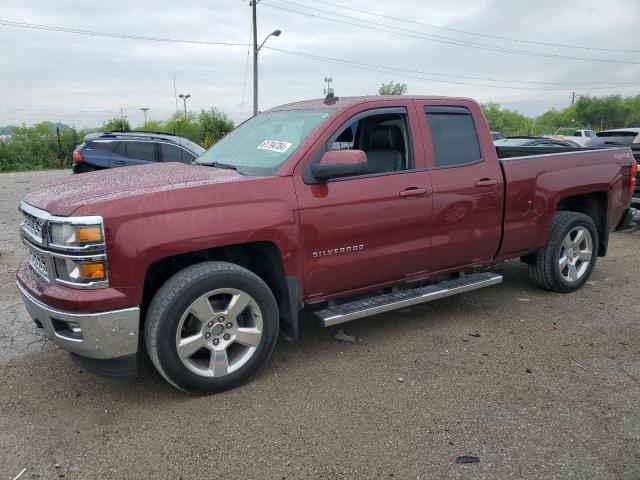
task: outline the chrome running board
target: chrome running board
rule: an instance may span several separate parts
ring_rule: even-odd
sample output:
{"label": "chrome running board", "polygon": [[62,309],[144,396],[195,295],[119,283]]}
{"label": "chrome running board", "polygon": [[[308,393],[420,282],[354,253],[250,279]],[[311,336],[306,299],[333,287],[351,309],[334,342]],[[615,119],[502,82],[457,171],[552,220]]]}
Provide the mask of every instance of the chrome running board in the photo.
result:
{"label": "chrome running board", "polygon": [[314,312],[324,327],[329,327],[353,320],[443,298],[501,283],[504,278],[500,275],[489,272],[481,272],[472,274],[430,285],[410,289],[406,289],[374,297],[331,306],[326,309]]}

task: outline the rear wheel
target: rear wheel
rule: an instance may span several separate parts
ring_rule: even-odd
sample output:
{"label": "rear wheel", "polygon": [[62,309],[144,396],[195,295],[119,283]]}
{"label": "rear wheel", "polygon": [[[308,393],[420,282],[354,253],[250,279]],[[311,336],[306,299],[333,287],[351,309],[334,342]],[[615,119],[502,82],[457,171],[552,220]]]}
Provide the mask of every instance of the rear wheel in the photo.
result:
{"label": "rear wheel", "polygon": [[82,162],[73,165],[72,168],[73,173],[77,174],[90,172],[94,171],[98,170],[97,169],[87,164],[87,163]]}
{"label": "rear wheel", "polygon": [[252,272],[233,264],[222,262],[206,262],[188,268],[171,277],[155,295],[147,314],[145,328],[145,341],[149,355],[154,365],[166,380],[177,388],[192,393],[215,393],[235,387],[244,382],[264,364],[273,350],[277,337],[279,322],[276,302],[268,286]]}
{"label": "rear wheel", "polygon": [[597,259],[598,237],[597,229],[591,217],[581,213],[575,212],[562,211],[556,213],[551,233],[546,246],[536,253],[530,266],[530,274],[534,283],[543,288],[561,293],[573,292],[582,286],[589,278],[594,268]]}

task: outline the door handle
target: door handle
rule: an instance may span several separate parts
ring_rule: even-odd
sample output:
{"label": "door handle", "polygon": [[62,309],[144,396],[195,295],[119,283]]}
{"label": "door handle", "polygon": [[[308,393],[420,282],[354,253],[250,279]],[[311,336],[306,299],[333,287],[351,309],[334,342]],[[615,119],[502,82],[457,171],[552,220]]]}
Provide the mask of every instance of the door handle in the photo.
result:
{"label": "door handle", "polygon": [[423,188],[411,187],[399,192],[400,197],[410,197],[424,195],[427,193],[427,190]]}
{"label": "door handle", "polygon": [[496,185],[498,183],[496,179],[486,178],[478,181],[474,184],[478,187],[488,187]]}
{"label": "door handle", "polygon": [[116,162],[115,160],[115,164],[125,164],[126,162],[121,160],[117,160]]}

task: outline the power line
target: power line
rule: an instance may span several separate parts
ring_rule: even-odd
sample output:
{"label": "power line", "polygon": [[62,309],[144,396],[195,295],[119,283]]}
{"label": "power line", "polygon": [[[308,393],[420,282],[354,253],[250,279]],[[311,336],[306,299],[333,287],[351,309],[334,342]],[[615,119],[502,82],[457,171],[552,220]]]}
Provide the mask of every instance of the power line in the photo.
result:
{"label": "power line", "polygon": [[364,14],[406,23],[463,34],[482,37],[515,42],[534,45],[568,48],[609,52],[622,53],[638,53],[640,50],[635,50],[613,49],[598,47],[546,42],[534,41],[520,39],[490,34],[479,33],[447,27],[440,26],[398,17],[391,16],[369,11],[332,3],[325,0],[312,0],[318,3]]}
{"label": "power line", "polygon": [[[431,72],[372,64],[328,57],[265,46],[266,48],[283,53],[320,61],[340,64],[344,66],[357,66],[377,69],[376,72],[385,69],[380,73],[399,72],[406,74],[432,75],[483,81],[539,85],[569,85],[573,86],[586,85],[601,85],[601,87],[583,87],[592,89],[603,88],[610,86],[634,86],[631,82],[608,83],[602,82],[541,82],[518,80],[508,80]],[[84,35],[99,36],[137,40],[168,42],[187,44],[246,46],[246,43],[239,44],[231,43],[155,37],[112,33],[113,32],[101,32],[49,25],[33,24],[0,19],[0,25],[13,26]],[[413,77],[445,83],[453,83],[476,86],[484,86],[494,88],[508,88],[517,89],[513,87],[498,85],[483,85],[459,82],[448,82],[433,78]],[[537,88],[519,88],[530,90]],[[265,1],[261,4],[267,5]]]}
{"label": "power line", "polygon": [[[461,85],[479,87],[518,90],[560,91],[571,91],[572,87],[562,88],[519,87],[506,85],[500,85],[482,84],[451,80],[446,80],[430,77],[421,76],[415,74],[428,74],[428,72],[422,72],[418,70],[413,70],[366,63],[328,57],[305,53],[265,46],[267,49],[304,58],[361,70],[387,74],[394,73],[405,77],[431,81],[441,83]],[[584,89],[607,89],[611,87],[584,87]]]}
{"label": "power line", "polygon": [[312,58],[320,60],[330,60],[339,62],[378,68],[382,68],[393,71],[457,78],[495,82],[525,84],[542,85],[557,86],[561,85],[574,86],[583,86],[586,88],[596,88],[591,86],[598,86],[597,88],[606,88],[613,86],[618,86],[622,87],[627,86],[640,86],[640,82],[553,82],[531,81],[507,79],[500,79],[485,77],[472,76],[424,71],[399,67],[394,67],[383,65],[379,65],[356,61],[323,56],[296,51],[281,49],[270,47],[264,47],[284,53]]}
{"label": "power line", "polygon": [[[473,48],[497,52],[566,60],[574,60],[604,63],[625,64],[640,64],[640,62],[624,60],[605,59],[588,57],[583,57],[522,50],[505,47],[501,47],[428,34],[421,32],[360,19],[337,14],[332,14],[362,23],[356,23],[336,18],[327,17],[325,16],[275,5],[262,1],[263,5],[271,8],[338,23],[350,25],[371,30],[440,43]],[[297,4],[309,11],[312,8],[301,4]],[[296,3],[292,2],[287,1],[287,3]]]}
{"label": "power line", "polygon": [[188,40],[160,37],[154,37],[126,34],[88,30],[66,27],[61,27],[57,26],[13,21],[4,19],[0,19],[0,25],[13,27],[34,29],[50,31],[70,33],[93,36],[129,39],[171,43],[192,44],[228,46],[245,46],[245,43],[218,42],[210,41]]}

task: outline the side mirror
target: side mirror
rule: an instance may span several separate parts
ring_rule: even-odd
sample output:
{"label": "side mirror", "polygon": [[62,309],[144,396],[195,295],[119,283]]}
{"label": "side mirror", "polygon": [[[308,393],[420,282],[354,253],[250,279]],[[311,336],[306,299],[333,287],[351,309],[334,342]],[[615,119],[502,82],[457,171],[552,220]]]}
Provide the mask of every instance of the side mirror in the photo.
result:
{"label": "side mirror", "polygon": [[367,158],[363,150],[329,150],[324,154],[319,162],[312,165],[311,168],[312,173],[315,178],[322,181],[334,178],[356,175],[367,174]]}

